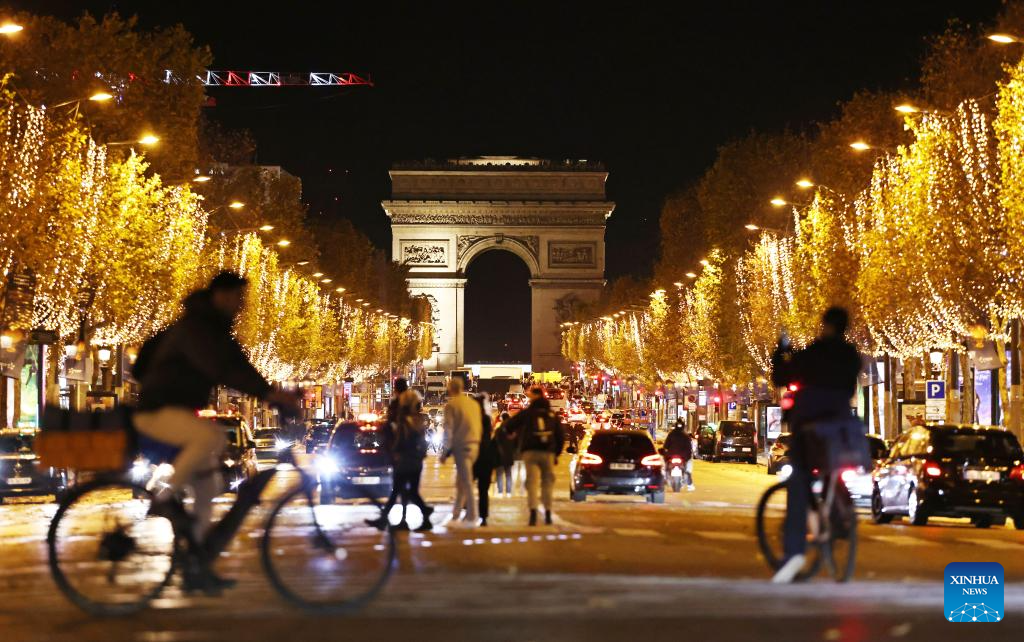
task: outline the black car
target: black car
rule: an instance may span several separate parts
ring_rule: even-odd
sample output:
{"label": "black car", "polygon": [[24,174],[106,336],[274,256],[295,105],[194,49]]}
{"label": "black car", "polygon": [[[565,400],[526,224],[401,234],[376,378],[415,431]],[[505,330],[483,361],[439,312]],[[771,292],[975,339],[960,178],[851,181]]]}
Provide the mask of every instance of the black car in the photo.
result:
{"label": "black car", "polygon": [[712,448],[711,459],[716,462],[725,459],[737,459],[753,464],[757,464],[757,432],[753,422],[727,420],[719,423],[718,429],[715,433],[715,440]]}
{"label": "black car", "polygon": [[311,421],[303,437],[303,445],[307,454],[317,454],[323,451],[329,440],[332,432],[337,423],[337,420],[331,419],[320,419]]}
{"label": "black car", "polygon": [[1017,529],[1024,529],[1024,453],[1015,435],[1001,428],[945,424],[929,424],[916,427],[900,436],[873,475],[872,516],[877,523],[887,523],[898,515],[905,515],[913,525],[925,525],[931,516],[967,517],[980,529],[1005,522],[1011,516]]}
{"label": "black car", "polygon": [[345,499],[372,497],[387,497],[390,493],[393,481],[393,468],[391,456],[385,448],[383,431],[377,425],[346,422],[338,425],[333,431],[327,446],[315,461],[320,483],[320,504],[332,504],[337,497]]}
{"label": "black car", "polygon": [[662,457],[658,454],[654,443],[646,432],[627,429],[618,428],[587,433],[570,463],[570,496],[573,502],[585,501],[589,494],[625,494],[644,495],[650,503],[664,503],[665,489]]}
{"label": "black car", "polygon": [[792,437],[791,433],[781,433],[773,443],[769,450],[768,456],[767,471],[769,475],[777,475],[783,467],[789,464],[789,456],[788,452]]}
{"label": "black car", "polygon": [[68,486],[67,470],[41,466],[34,448],[35,431],[3,430],[0,433],[0,500],[5,497],[42,496],[53,495],[59,499]]}
{"label": "black car", "polygon": [[257,459],[254,440],[246,423],[239,416],[217,416],[215,420],[225,427],[225,433],[227,440],[227,446],[221,457],[224,479],[230,491],[235,491],[243,481],[255,477],[258,472]]}
{"label": "black car", "polygon": [[698,427],[697,432],[697,448],[698,456],[709,458],[712,456],[714,448],[716,431],[714,427],[702,422]]}

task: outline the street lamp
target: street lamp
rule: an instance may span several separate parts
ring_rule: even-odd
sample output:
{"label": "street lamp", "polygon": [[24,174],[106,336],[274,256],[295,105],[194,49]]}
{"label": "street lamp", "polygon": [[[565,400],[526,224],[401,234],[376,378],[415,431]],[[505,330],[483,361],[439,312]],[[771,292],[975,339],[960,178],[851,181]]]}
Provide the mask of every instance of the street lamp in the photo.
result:
{"label": "street lamp", "polygon": [[204,183],[212,180],[212,177],[208,175],[198,175],[192,179],[193,182],[200,183]]}
{"label": "street lamp", "polygon": [[761,228],[757,225],[752,223],[749,223],[744,226],[747,230],[752,231],[756,231]]}
{"label": "street lamp", "polygon": [[51,106],[51,109],[53,109],[72,104],[78,104],[85,100],[95,102],[104,102],[108,101],[114,97],[112,94],[101,91],[84,98],[73,99],[61,102]]}
{"label": "street lamp", "polygon": [[772,206],[779,207],[787,206],[788,202],[786,200],[780,197],[774,197],[770,202]]}
{"label": "street lamp", "polygon": [[19,32],[23,30],[23,26],[14,23],[8,22],[4,22],[0,27],[0,34],[5,35],[11,35]]}
{"label": "street lamp", "polygon": [[705,268],[710,266],[710,261],[706,259],[703,259],[699,261],[700,264],[705,267]]}
{"label": "street lamp", "polygon": [[862,140],[858,140],[853,142],[848,145],[856,151],[865,151],[872,148],[872,146]]}
{"label": "street lamp", "polygon": [[109,362],[111,358],[112,354],[110,347],[100,347],[97,351],[97,356],[101,363],[105,363]]}
{"label": "street lamp", "polygon": [[1002,33],[994,33],[987,36],[988,39],[999,44],[1009,44],[1022,42],[1019,37],[1010,34]]}
{"label": "street lamp", "polygon": [[346,288],[344,287],[339,287],[335,288],[335,291],[339,293],[342,293],[346,291]]}
{"label": "street lamp", "polygon": [[145,146],[152,146],[159,142],[160,138],[151,134],[146,134],[137,140],[125,141],[115,141],[106,143],[107,146],[130,145],[139,144]]}
{"label": "street lamp", "polygon": [[288,247],[291,243],[291,241],[287,239],[282,239],[278,241],[277,241],[276,245],[283,248]]}
{"label": "street lamp", "polygon": [[917,113],[921,111],[920,109],[913,105],[904,103],[894,107],[894,110],[900,113],[906,114]]}
{"label": "street lamp", "polygon": [[803,178],[796,181],[795,184],[798,187],[802,189],[809,189],[815,187],[815,185],[810,179]]}
{"label": "street lamp", "polygon": [[697,276],[697,274],[691,271],[686,273],[685,276],[690,279],[695,279]]}

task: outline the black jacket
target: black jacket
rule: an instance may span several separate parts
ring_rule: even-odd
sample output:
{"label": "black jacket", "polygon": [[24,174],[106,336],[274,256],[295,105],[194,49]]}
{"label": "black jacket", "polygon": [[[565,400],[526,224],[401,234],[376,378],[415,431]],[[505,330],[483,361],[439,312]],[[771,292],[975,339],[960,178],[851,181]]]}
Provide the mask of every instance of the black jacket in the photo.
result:
{"label": "black jacket", "polygon": [[520,452],[533,451],[548,451],[557,455],[562,452],[565,436],[560,422],[557,416],[551,411],[550,404],[547,399],[540,398],[531,402],[529,406],[510,419],[504,425],[507,431],[517,436]]}
{"label": "black jacket", "polygon": [[200,290],[190,295],[185,301],[185,312],[179,319],[150,339],[142,346],[132,372],[141,387],[139,409],[153,410],[169,406],[196,410],[208,405],[212,389],[219,384],[261,398],[271,390],[270,385],[250,362],[232,333],[232,321],[213,306],[208,290]]}
{"label": "black jacket", "polygon": [[678,455],[685,461],[691,459],[693,454],[693,444],[691,438],[681,429],[675,428],[669,432],[664,441],[663,447],[667,455]]}
{"label": "black jacket", "polygon": [[849,401],[856,391],[857,378],[861,370],[862,362],[859,354],[854,346],[841,337],[818,338],[802,350],[795,351],[778,348],[772,358],[773,369],[772,378],[774,384],[781,387],[797,383],[798,389],[794,397],[794,406],[789,421],[797,423],[817,418],[849,412]]}
{"label": "black jacket", "polygon": [[489,476],[494,469],[500,464],[500,458],[496,434],[492,427],[492,422],[490,416],[486,413],[482,413],[482,431],[477,460],[474,462],[473,471],[475,477]]}

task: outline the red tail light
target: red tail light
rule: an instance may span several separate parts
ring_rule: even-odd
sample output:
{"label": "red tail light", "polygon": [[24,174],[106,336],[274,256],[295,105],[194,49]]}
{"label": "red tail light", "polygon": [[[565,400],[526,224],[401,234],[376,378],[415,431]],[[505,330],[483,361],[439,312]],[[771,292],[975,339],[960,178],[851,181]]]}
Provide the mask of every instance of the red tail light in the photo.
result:
{"label": "red tail light", "polygon": [[585,452],[580,455],[580,465],[599,465],[603,463],[603,459],[599,456],[592,453]]}
{"label": "red tail light", "polygon": [[799,385],[796,383],[790,383],[788,386],[788,390],[791,392],[795,392],[799,390]]}
{"label": "red tail light", "polygon": [[926,475],[930,477],[938,477],[942,475],[942,469],[937,463],[933,462],[925,462],[924,469]]}
{"label": "red tail light", "polygon": [[1024,464],[1020,464],[1013,467],[1010,472],[1009,476],[1011,480],[1024,481]]}
{"label": "red tail light", "polygon": [[651,467],[660,467],[664,464],[661,455],[655,454],[644,457],[641,461],[641,465]]}
{"label": "red tail light", "polygon": [[673,464],[680,464],[683,462],[682,461],[681,457],[672,457],[669,461]]}

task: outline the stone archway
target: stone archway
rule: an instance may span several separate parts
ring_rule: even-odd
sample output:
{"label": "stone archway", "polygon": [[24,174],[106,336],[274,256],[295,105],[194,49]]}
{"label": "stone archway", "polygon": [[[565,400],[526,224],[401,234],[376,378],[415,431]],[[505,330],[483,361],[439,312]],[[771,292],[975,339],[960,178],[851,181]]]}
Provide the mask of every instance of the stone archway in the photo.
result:
{"label": "stone archway", "polygon": [[532,159],[486,157],[479,159],[404,164],[391,169],[393,198],[382,204],[392,223],[394,260],[410,266],[409,288],[414,295],[426,295],[435,307],[435,356],[426,363],[427,368],[448,370],[464,365],[464,300],[465,270],[475,256],[492,249],[507,250],[521,258],[529,268],[532,304],[532,366],[535,371],[566,368],[559,346],[559,323],[565,320],[573,305],[596,298],[604,282],[604,225],[615,205],[604,198],[607,173],[600,165],[585,162],[557,163]]}

